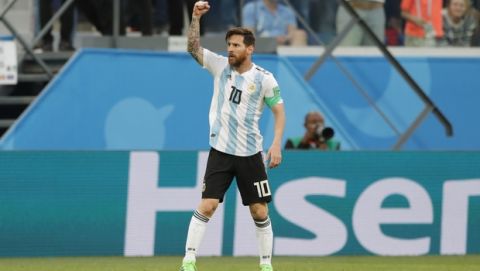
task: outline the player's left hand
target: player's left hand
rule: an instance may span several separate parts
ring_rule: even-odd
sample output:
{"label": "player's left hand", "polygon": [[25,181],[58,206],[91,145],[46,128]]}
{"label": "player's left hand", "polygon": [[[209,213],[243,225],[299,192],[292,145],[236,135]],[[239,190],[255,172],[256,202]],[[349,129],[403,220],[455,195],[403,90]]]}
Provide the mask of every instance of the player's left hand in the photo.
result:
{"label": "player's left hand", "polygon": [[269,160],[269,165],[268,163],[269,168],[274,168],[278,166],[281,162],[282,160],[281,147],[278,145],[272,145],[269,150],[266,158],[268,162]]}
{"label": "player's left hand", "polygon": [[203,15],[209,11],[210,7],[208,1],[197,1],[194,6],[193,13],[192,17],[193,16],[197,16],[199,17]]}

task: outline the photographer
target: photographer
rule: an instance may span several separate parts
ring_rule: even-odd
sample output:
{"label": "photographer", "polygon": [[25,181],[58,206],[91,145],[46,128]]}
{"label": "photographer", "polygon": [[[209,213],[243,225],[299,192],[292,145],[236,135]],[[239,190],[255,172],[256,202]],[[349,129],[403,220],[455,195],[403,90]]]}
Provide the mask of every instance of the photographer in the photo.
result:
{"label": "photographer", "polygon": [[307,150],[311,149],[324,150],[340,150],[340,143],[333,138],[334,134],[334,130],[329,127],[325,127],[325,121],[323,116],[319,112],[313,111],[315,112],[309,112],[305,117],[304,126],[306,130],[303,137],[299,137],[289,138],[286,143],[284,149],[300,149]]}

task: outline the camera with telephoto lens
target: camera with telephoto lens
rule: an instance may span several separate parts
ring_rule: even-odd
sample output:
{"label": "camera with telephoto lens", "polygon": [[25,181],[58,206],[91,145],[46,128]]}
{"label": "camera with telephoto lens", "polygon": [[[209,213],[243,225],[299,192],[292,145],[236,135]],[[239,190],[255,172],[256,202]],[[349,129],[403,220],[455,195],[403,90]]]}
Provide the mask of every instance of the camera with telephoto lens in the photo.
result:
{"label": "camera with telephoto lens", "polygon": [[315,140],[322,142],[325,142],[334,137],[334,129],[330,127],[323,127],[322,125],[318,125],[315,131]]}

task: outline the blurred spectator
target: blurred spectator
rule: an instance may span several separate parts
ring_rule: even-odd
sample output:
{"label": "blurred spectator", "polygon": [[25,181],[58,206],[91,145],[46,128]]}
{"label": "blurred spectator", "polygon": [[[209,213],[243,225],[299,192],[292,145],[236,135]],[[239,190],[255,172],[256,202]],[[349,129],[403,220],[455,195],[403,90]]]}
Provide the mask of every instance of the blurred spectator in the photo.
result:
{"label": "blurred spectator", "polygon": [[222,22],[225,27],[226,30],[236,26],[240,26],[240,2],[237,0],[220,0],[221,14]]}
{"label": "blurred spectator", "polygon": [[233,27],[240,25],[239,15],[240,11],[240,2],[237,0],[216,0],[216,4],[211,6],[209,12],[206,14],[204,23],[205,27],[205,35],[219,35],[223,37],[227,31]]}
{"label": "blurred spectator", "polygon": [[338,7],[338,0],[311,0],[310,19],[310,23],[312,28],[318,35],[323,44],[327,44],[335,38],[336,32],[336,15]]}
{"label": "blurred spectator", "polygon": [[[472,37],[471,42],[471,46],[478,47],[480,46],[480,27],[477,27]],[[476,22],[479,24],[480,24],[480,22]]]}
{"label": "blurred spectator", "polygon": [[153,15],[154,33],[156,34],[160,34],[164,32],[168,31],[168,19],[167,4],[167,0],[154,0],[153,9]]}
{"label": "blurred spectator", "polygon": [[[348,2],[352,7],[371,29],[380,41],[384,43],[385,37],[385,17],[384,4],[385,0],[349,0]],[[375,44],[369,35],[357,24],[349,32],[342,41],[340,45],[345,46],[371,46]],[[352,17],[341,4],[337,12],[336,25],[337,33],[340,33],[347,25],[351,21]]]}
{"label": "blurred spectator", "polygon": [[477,23],[476,19],[470,11],[470,0],[448,0],[447,3],[447,8],[443,12],[443,26],[444,36],[441,45],[450,46],[470,46],[471,39],[475,30]]}
{"label": "blurred spectator", "polygon": [[126,11],[127,25],[131,27],[135,30],[140,30],[143,36],[149,36],[153,34],[153,9],[152,0],[128,0],[127,3],[125,13]]}
{"label": "blurred spectator", "polygon": [[[73,47],[72,38],[74,23],[74,4],[71,4],[70,6],[63,14],[60,18],[60,40],[57,48],[61,51],[72,51],[76,49]],[[53,15],[53,8],[54,0],[39,0],[39,11],[40,23],[42,30],[49,21]],[[51,32],[53,28],[50,28],[46,34],[42,37],[42,42],[39,46],[35,47],[38,48],[45,52],[48,51],[53,51],[53,37]],[[62,5],[65,1],[61,1]]]}
{"label": "blurred spectator", "polygon": [[480,46],[480,12],[479,14],[478,10],[473,10],[474,16],[476,18],[477,22],[477,26],[475,30],[471,39],[471,46],[475,46],[476,47]]}
{"label": "blurred spectator", "polygon": [[[289,0],[289,1],[294,9],[295,9],[296,13],[304,19],[306,23],[310,23],[310,12],[311,4],[312,0]],[[297,24],[301,29],[305,29],[300,20],[297,19]],[[283,0],[277,0],[281,3],[285,1]],[[322,0],[325,1],[327,0]]]}
{"label": "blurred spectator", "polygon": [[287,139],[284,149],[301,149],[308,150],[306,149],[317,150],[340,150],[340,142],[334,139],[334,133],[333,129],[329,127],[325,127],[325,121],[323,115],[319,112],[313,111],[306,114],[304,122],[305,132],[303,136],[292,138]]}
{"label": "blurred spectator", "polygon": [[403,27],[403,20],[401,14],[400,3],[401,5],[401,0],[387,0],[384,5],[386,20],[385,37],[385,41],[386,45],[391,46],[399,46],[404,44]]}
{"label": "blurred spectator", "polygon": [[301,29],[298,29],[295,14],[289,7],[278,3],[279,0],[257,0],[246,4],[243,9],[242,16],[242,22],[243,26],[252,29],[258,37],[276,37],[278,45],[284,45],[301,46],[307,44],[307,36],[305,31]]}
{"label": "blurred spectator", "polygon": [[401,6],[402,12],[402,16],[406,19],[405,30],[404,32],[405,36],[405,45],[418,47],[427,46],[436,46],[443,36],[442,9],[442,0],[402,0]]}
{"label": "blurred spectator", "polygon": [[[79,0],[75,2],[79,8],[82,12],[85,17],[89,20],[102,35],[109,36],[113,34],[113,0]],[[125,32],[125,24],[122,16],[123,12],[120,12],[121,17],[120,19],[119,34],[124,36]]]}
{"label": "blurred spectator", "polygon": [[[168,0],[167,3],[168,7],[167,8],[168,12],[169,24],[169,35],[182,35],[184,27],[184,10],[185,12],[184,4],[186,4],[189,18],[189,21],[191,21],[192,14],[191,12],[193,9],[194,5],[197,0]],[[200,23],[200,32],[203,36],[205,29],[203,19]]]}
{"label": "blurred spectator", "polygon": [[[478,10],[480,9],[480,0],[469,0],[470,6],[470,7],[475,9]],[[448,3],[448,1],[444,1],[443,6],[445,8],[447,7]]]}
{"label": "blurred spectator", "polygon": [[391,46],[400,46],[404,44],[404,38],[402,28],[402,23],[401,19],[394,17],[390,17],[387,22],[387,26],[385,30],[385,39],[386,45]]}
{"label": "blurred spectator", "polygon": [[388,21],[388,19],[392,17],[399,18],[401,19],[401,8],[400,8],[402,0],[386,0],[384,6],[386,21]]}
{"label": "blurred spectator", "polygon": [[[154,23],[155,33],[159,34],[168,29],[168,34],[178,36],[183,34],[185,27],[184,23],[185,11],[192,10],[196,0],[154,0],[154,13],[153,17]],[[240,2],[236,0],[216,0],[216,5],[211,6],[210,12],[200,21],[201,26],[200,31],[203,36],[206,32],[213,34],[219,33],[223,36],[226,30],[239,25],[239,6]],[[191,14],[189,11],[188,16],[191,22]]]}

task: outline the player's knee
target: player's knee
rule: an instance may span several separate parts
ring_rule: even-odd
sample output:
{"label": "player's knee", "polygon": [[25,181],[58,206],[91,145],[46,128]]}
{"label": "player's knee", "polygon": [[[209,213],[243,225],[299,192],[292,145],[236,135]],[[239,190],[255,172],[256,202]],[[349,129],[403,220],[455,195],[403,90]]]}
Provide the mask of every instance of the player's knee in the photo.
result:
{"label": "player's knee", "polygon": [[198,209],[200,213],[210,218],[211,217],[212,217],[214,213],[218,206],[218,200],[212,200],[206,199],[208,200],[202,200],[202,201]]}
{"label": "player's knee", "polygon": [[263,220],[267,219],[268,215],[268,209],[266,205],[262,204],[254,204],[250,206],[250,210],[252,218],[256,220]]}

